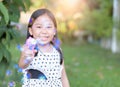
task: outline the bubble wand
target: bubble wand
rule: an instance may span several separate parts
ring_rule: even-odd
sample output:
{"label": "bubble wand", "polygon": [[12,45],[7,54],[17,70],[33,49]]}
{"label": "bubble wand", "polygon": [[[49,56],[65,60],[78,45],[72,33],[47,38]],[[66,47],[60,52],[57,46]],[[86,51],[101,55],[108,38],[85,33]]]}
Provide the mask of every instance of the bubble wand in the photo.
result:
{"label": "bubble wand", "polygon": [[[31,50],[38,50],[37,44],[37,40],[33,39],[35,38],[30,37],[26,40],[25,45]],[[31,57],[27,57],[25,60],[25,63],[27,63],[33,59]],[[25,50],[18,44],[17,47],[18,50],[23,51]]]}

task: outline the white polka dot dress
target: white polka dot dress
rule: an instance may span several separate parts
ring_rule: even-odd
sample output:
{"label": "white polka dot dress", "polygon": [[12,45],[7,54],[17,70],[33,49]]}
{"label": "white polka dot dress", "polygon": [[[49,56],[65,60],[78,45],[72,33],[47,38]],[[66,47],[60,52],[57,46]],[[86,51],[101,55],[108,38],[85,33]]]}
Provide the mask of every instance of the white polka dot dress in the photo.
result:
{"label": "white polka dot dress", "polygon": [[[39,51],[36,57],[35,56],[32,62],[31,62],[27,68],[23,70],[24,75],[23,78],[23,83],[22,87],[62,87],[61,77],[62,65],[60,65],[60,55],[58,51],[53,47],[53,51],[50,53],[42,53]],[[26,70],[30,69],[35,69],[41,71],[45,75],[47,79],[45,80],[46,79],[31,78],[33,79],[27,78],[27,72]]]}

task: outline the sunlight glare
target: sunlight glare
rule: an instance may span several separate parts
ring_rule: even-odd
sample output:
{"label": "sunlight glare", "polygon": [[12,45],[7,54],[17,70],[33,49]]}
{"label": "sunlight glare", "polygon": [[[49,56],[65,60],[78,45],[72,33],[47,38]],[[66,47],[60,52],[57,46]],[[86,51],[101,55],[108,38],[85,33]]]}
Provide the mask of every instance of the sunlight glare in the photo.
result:
{"label": "sunlight glare", "polygon": [[61,8],[62,8],[64,13],[70,14],[74,13],[77,9],[78,8],[79,0],[60,0],[59,3],[60,1]]}
{"label": "sunlight glare", "polygon": [[78,2],[78,0],[60,0],[60,3],[66,8],[71,9],[75,8]]}

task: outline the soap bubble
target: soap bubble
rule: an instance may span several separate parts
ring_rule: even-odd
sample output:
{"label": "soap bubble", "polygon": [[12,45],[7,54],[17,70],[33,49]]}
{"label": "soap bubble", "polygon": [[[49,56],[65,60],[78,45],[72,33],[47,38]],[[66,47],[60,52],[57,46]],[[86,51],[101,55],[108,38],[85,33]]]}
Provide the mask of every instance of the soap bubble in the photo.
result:
{"label": "soap bubble", "polygon": [[15,87],[15,83],[16,82],[12,81],[8,83],[8,87]]}
{"label": "soap bubble", "polygon": [[6,76],[8,76],[12,75],[12,71],[11,70],[7,70],[6,72]]}
{"label": "soap bubble", "polygon": [[14,64],[14,68],[17,69],[19,68],[18,64]]}

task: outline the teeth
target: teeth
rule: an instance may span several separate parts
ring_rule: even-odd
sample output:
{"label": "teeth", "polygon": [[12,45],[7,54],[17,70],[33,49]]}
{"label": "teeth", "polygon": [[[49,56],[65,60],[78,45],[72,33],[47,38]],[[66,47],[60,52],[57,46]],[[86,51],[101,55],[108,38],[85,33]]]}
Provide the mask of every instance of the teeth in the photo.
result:
{"label": "teeth", "polygon": [[49,38],[49,36],[44,36],[41,38]]}
{"label": "teeth", "polygon": [[48,36],[39,36],[41,37],[37,38],[37,41],[41,41],[43,39],[48,39],[50,37]]}

